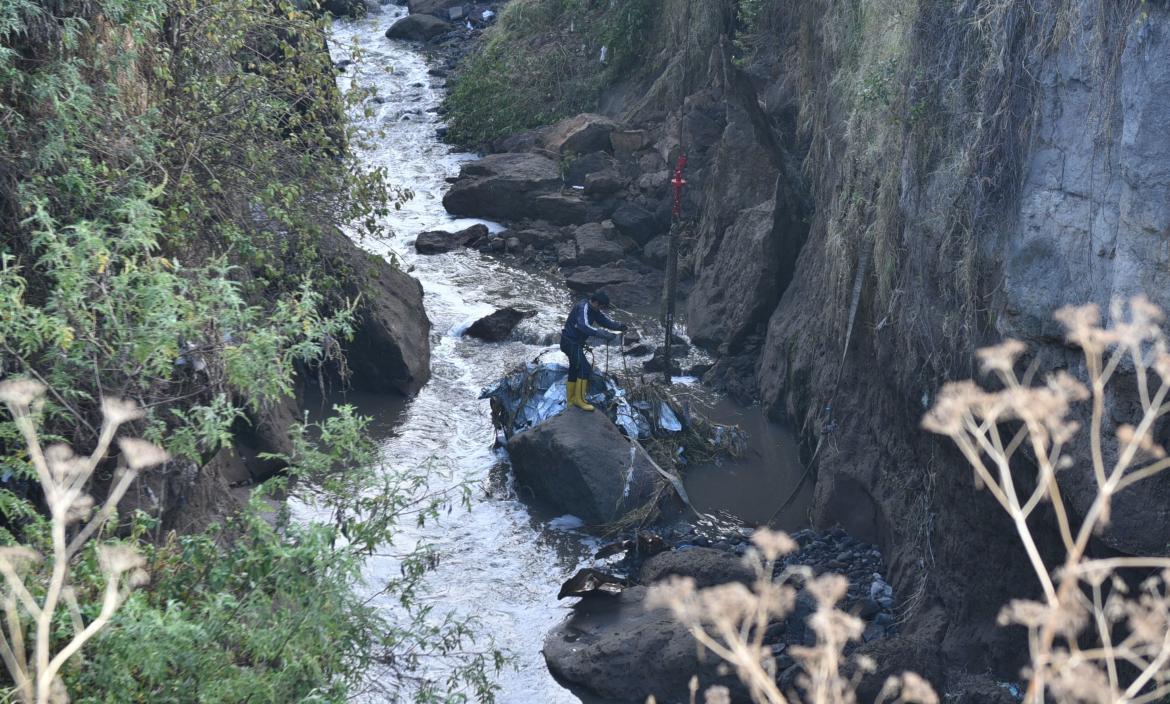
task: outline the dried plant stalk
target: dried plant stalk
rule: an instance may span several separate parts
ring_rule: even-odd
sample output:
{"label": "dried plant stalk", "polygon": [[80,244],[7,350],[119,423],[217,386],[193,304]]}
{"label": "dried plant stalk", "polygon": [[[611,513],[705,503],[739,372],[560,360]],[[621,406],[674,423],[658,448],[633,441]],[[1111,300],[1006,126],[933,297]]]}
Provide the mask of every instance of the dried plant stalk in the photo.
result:
{"label": "dried plant stalk", "polygon": [[[1113,498],[1121,491],[1168,469],[1170,460],[1152,435],[1156,422],[1170,411],[1170,358],[1159,309],[1141,296],[1111,306],[1111,326],[1103,327],[1097,306],[1065,307],[1055,314],[1066,330],[1066,338],[1084,352],[1087,384],[1062,371],[1048,376],[1043,385],[1031,386],[1030,372],[1021,377],[1014,372],[1026,346],[1014,339],[978,352],[982,370],[998,378],[1002,390],[988,391],[969,381],[945,385],[923,423],[923,428],[952,438],[974,470],[977,485],[987,488],[1012,521],[1042,590],[1044,601],[1016,600],[1002,610],[999,622],[1028,627],[1031,665],[1024,674],[1030,679],[1025,702],[1041,704],[1047,699],[1095,704],[1155,702],[1170,694],[1170,598],[1167,593],[1170,558],[1090,559],[1086,553],[1091,537],[1108,527]],[[1076,404],[1089,401],[1088,458],[1097,493],[1078,524],[1062,496],[1057,474],[1074,466],[1077,461],[1065,451],[1082,427],[1072,416]],[[1134,373],[1142,414],[1135,425],[1121,425],[1108,439],[1104,426],[1107,387],[1121,368]],[[1028,520],[1043,502],[1052,506],[1065,555],[1058,567],[1044,563]],[[1028,492],[1017,486],[1012,477],[1013,460],[1024,450],[1037,470],[1036,488]],[[1137,596],[1130,596],[1119,571],[1133,567],[1160,573],[1144,582]]]}
{"label": "dried plant stalk", "polygon": [[[47,577],[36,568],[45,558],[27,546],[0,547],[0,572],[5,580],[2,595],[4,619],[0,634],[0,655],[13,680],[18,700],[23,704],[61,704],[70,700],[58,674],[65,663],[79,652],[86,642],[108,625],[115,612],[133,589],[149,580],[141,556],[130,547],[119,545],[98,547],[99,565],[106,582],[99,613],[89,624],[85,624],[70,581],[70,563],[92,537],[103,528],[139,472],[168,461],[167,452],[143,440],[127,438],[117,440],[125,466],[119,468],[105,503],[98,509],[86,488],[97,466],[106,457],[119,426],[143,416],[134,402],[106,399],[102,404],[104,420],[96,447],[88,457],[77,456],[64,444],[42,448],[34,420],[45,389],[41,383],[29,380],[0,381],[0,401],[7,406],[27,446],[28,455],[42,489],[49,514],[53,556]],[[54,651],[53,623],[64,602],[73,623],[72,637]],[[39,602],[34,594],[44,593]]]}

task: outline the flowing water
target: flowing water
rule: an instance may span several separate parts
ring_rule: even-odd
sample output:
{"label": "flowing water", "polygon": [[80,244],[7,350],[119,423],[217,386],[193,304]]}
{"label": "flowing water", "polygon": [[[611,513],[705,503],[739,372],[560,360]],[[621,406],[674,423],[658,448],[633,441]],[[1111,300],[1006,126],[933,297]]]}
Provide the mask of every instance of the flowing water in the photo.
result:
{"label": "flowing water", "polygon": [[[410,246],[415,234],[425,230],[462,228],[475,221],[451,219],[441,204],[447,181],[471,155],[454,153],[435,137],[442,120],[433,112],[442,99],[442,82],[430,76],[424,58],[409,45],[384,39],[384,31],[404,10],[394,7],[364,20],[336,22],[331,43],[335,60],[350,59],[354,45],[362,49],[338,79],[344,90],[354,84],[376,90],[376,97],[351,118],[382,133],[356,148],[369,167],[385,167],[395,184],[412,189],[415,196],[387,219],[388,240],[360,243],[375,253],[395,257],[423,283],[427,313],[432,323],[432,379],[416,397],[407,401],[351,395],[348,400],[376,418],[373,427],[387,464],[426,467],[437,491],[468,479],[481,484],[468,509],[457,508],[440,522],[422,528],[403,526],[395,548],[402,550],[420,542],[435,545],[444,557],[426,580],[437,609],[478,618],[483,628],[516,657],[516,667],[501,673],[499,702],[553,704],[583,701],[550,677],[539,651],[545,633],[568,614],[569,605],[555,599],[560,584],[580,566],[588,565],[597,543],[590,537],[555,527],[566,523],[516,500],[509,490],[506,457],[492,448],[494,437],[487,402],[476,400],[482,388],[510,368],[547,350],[559,360],[551,345],[572,299],[557,278],[521,269],[469,250],[422,258]],[[706,510],[724,510],[752,521],[767,520],[767,506],[736,508],[734,486],[759,487],[783,497],[801,471],[793,461],[791,435],[763,420],[757,411],[737,409],[711,398],[722,420],[751,420],[755,460],[696,471],[694,500]],[[524,322],[518,341],[489,345],[459,335],[472,321],[507,304],[538,310],[537,316]],[[374,557],[366,574],[371,594],[400,568],[392,557]],[[797,502],[780,522],[798,526],[805,502]]]}

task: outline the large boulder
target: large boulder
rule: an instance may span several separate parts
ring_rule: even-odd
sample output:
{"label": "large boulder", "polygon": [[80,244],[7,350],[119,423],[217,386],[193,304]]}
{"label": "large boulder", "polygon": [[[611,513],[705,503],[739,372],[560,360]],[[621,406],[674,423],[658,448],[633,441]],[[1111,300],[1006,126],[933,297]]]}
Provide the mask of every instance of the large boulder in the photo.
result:
{"label": "large boulder", "polygon": [[562,154],[588,154],[601,151],[612,152],[610,136],[619,125],[604,116],[593,114],[581,114],[558,123],[543,135],[543,146],[550,151]]}
{"label": "large boulder", "polygon": [[688,549],[661,553],[650,558],[643,563],[640,575],[641,582],[648,586],[672,576],[691,577],[699,588],[705,588],[734,581],[750,586],[756,578],[755,571],[745,563],[744,559],[736,554],[711,548],[695,547]]}
{"label": "large boulder", "polygon": [[618,207],[612,217],[614,224],[621,233],[631,238],[640,245],[644,245],[657,235],[662,234],[663,230],[654,214],[648,210],[636,204],[627,202]]}
{"label": "large boulder", "polygon": [[575,608],[572,616],[549,633],[544,642],[543,653],[550,671],[563,681],[579,686],[603,698],[631,702],[642,702],[652,695],[660,702],[690,702],[688,683],[692,676],[698,676],[701,691],[713,685],[728,686],[733,692],[733,701],[748,701],[742,685],[732,676],[718,675],[719,658],[709,653],[703,657],[693,636],[665,609],[646,609],[645,602],[646,587],[637,586],[614,596],[597,595],[584,598]]}
{"label": "large boulder", "polygon": [[590,223],[577,228],[574,238],[576,249],[575,264],[589,266],[613,262],[621,259],[625,253],[623,247],[612,239],[614,232],[614,227],[595,223]]}
{"label": "large boulder", "polygon": [[733,349],[742,337],[765,324],[775,307],[783,290],[780,272],[782,264],[781,238],[776,236],[777,222],[776,202],[772,200],[744,211],[718,242],[718,248],[698,270],[696,285],[688,300],[687,321],[689,334],[699,344],[715,346],[725,342]]}
{"label": "large boulder", "polygon": [[629,267],[620,262],[616,262],[595,266],[584,266],[571,270],[566,277],[566,284],[572,290],[579,293],[591,293],[602,290],[606,291],[616,304],[623,307],[651,303],[660,299],[663,286],[663,277],[661,272],[645,271]]}
{"label": "large boulder", "polygon": [[457,7],[461,7],[465,4],[465,0],[410,0],[406,3],[409,13],[414,14],[432,15],[445,18],[449,16],[449,9]]}
{"label": "large boulder", "polygon": [[598,173],[611,169],[612,159],[604,153],[596,152],[568,160],[565,167],[564,174],[565,182],[571,186],[585,187],[589,176]]}
{"label": "large boulder", "polygon": [[462,247],[472,245],[476,242],[489,236],[488,228],[481,224],[477,224],[458,232],[452,233],[444,231],[429,231],[421,233],[416,237],[415,248],[418,253],[426,255],[431,255],[449,252]]}
{"label": "large boulder", "polygon": [[604,414],[569,408],[563,413],[511,438],[507,446],[516,479],[517,489],[521,495],[531,494],[557,511],[576,515],[590,525],[609,523],[653,500],[659,479],[648,458],[639,451],[631,464],[630,444]]}
{"label": "large boulder", "polygon": [[508,306],[478,320],[467,329],[464,335],[490,342],[500,342],[506,340],[521,321],[535,315],[535,311],[520,310],[514,307]]}
{"label": "large boulder", "polygon": [[[459,177],[443,199],[443,204],[450,213],[460,216],[489,218],[506,220],[537,219],[534,210],[556,211],[555,203],[536,203],[541,196],[559,196],[562,180],[558,164],[546,156],[527,153],[515,154],[494,154],[463,165]],[[548,221],[559,224],[559,218]]]}
{"label": "large boulder", "polygon": [[248,473],[248,480],[252,483],[259,483],[277,474],[288,465],[285,461],[274,458],[261,458],[264,454],[291,456],[294,450],[291,433],[292,425],[302,422],[300,405],[294,396],[287,396],[255,407],[249,406],[243,416],[232,426],[235,453]]}
{"label": "large boulder", "polygon": [[375,392],[390,392],[408,395],[415,394],[430,377],[430,322],[423,306],[423,291],[420,283],[382,258],[361,250],[341,231],[327,231],[322,242],[322,252],[330,260],[334,270],[341,272],[344,296],[359,301],[355,333],[345,348],[351,383],[355,388]]}
{"label": "large boulder", "polygon": [[394,23],[387,31],[385,36],[390,39],[413,41],[427,41],[451,31],[452,27],[449,23],[429,14],[410,14]]}

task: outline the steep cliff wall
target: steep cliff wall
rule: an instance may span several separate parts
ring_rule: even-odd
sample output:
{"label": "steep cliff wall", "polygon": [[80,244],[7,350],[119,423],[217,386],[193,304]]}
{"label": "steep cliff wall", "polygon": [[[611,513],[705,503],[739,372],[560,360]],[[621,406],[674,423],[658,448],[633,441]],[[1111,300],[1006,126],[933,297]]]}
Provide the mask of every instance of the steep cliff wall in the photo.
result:
{"label": "steep cliff wall", "polygon": [[[821,442],[814,519],[821,523],[841,522],[860,535],[876,538],[894,555],[902,594],[917,593],[907,631],[912,636],[936,604],[948,616],[942,654],[947,667],[1012,669],[1011,657],[997,660],[982,648],[1008,636],[992,626],[999,603],[1028,588],[1011,532],[988,497],[974,495],[966,464],[945,444],[923,436],[916,422],[944,379],[974,377],[973,349],[1008,335],[1035,347],[1041,370],[1078,367],[1050,315],[1067,303],[1096,302],[1106,309],[1111,298],[1144,292],[1165,308],[1170,301],[1164,278],[1170,242],[1170,154],[1167,146],[1170,14],[1162,3],[1045,2],[883,3],[777,3],[761,16],[753,73],[772,122],[779,130],[796,114],[789,147],[803,153],[815,209],[807,245],[796,254],[794,279],[771,316],[755,375],[759,397],[772,413],[805,428],[809,444]],[[1166,482],[1118,498],[1117,517],[1098,548],[1164,554],[1170,533],[1165,506],[1170,486]],[[1075,505],[1084,506],[1094,490],[1084,464],[1061,478]],[[1133,398],[1114,399],[1111,423],[1132,418]]]}
{"label": "steep cliff wall", "polygon": [[[665,173],[683,143],[689,155],[683,271],[693,279],[686,310],[689,333],[719,357],[705,381],[762,403],[772,416],[798,427],[816,469],[815,523],[842,524],[859,537],[880,543],[890,559],[905,621],[901,642],[881,648],[937,680],[962,670],[1016,675],[1025,650],[1020,633],[996,627],[996,614],[1010,598],[1028,594],[1032,579],[1012,528],[989,497],[975,492],[970,470],[950,445],[923,433],[918,422],[944,381],[976,376],[974,351],[1010,335],[1033,346],[1040,371],[1079,365],[1050,318],[1057,307],[1143,292],[1170,309],[1166,279],[1170,245],[1170,13],[1165,2],[1134,0],[967,0],[945,3],[905,0],[661,0],[654,20],[639,25],[646,34],[636,70],[608,76],[594,109],[636,128],[653,154],[636,161],[661,186],[636,195],[639,205],[660,214],[669,199]],[[1164,554],[1170,533],[1170,480],[1119,498],[1115,521],[1095,549]],[[1082,508],[1093,490],[1087,467],[1063,473],[1064,490]],[[1134,402],[1123,394],[1112,401],[1110,423],[1126,421]],[[1036,516],[1042,547],[1051,557],[1054,544]],[[602,11],[579,2],[581,24]]]}

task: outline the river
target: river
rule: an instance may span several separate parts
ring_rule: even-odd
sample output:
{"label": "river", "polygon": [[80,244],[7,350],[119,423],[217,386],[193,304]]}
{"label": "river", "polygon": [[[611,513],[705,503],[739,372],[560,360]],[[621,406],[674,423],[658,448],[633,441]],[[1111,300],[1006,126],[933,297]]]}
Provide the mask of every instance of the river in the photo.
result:
{"label": "river", "polygon": [[[441,205],[447,182],[472,155],[455,153],[435,136],[442,123],[434,111],[443,98],[442,81],[429,75],[425,59],[412,46],[384,39],[385,29],[405,10],[392,6],[366,19],[336,21],[331,43],[335,61],[351,58],[351,47],[360,46],[359,59],[338,77],[343,91],[355,83],[376,90],[369,115],[359,110],[351,117],[377,135],[355,149],[369,167],[385,167],[396,185],[410,188],[415,196],[386,220],[386,241],[359,243],[374,253],[393,257],[423,283],[427,313],[432,323],[432,379],[415,398],[405,401],[352,394],[348,400],[375,418],[374,429],[386,464],[427,468],[433,489],[440,490],[469,479],[479,486],[468,509],[458,507],[440,522],[421,527],[403,526],[395,547],[400,551],[420,542],[434,545],[443,556],[426,580],[437,609],[474,617],[517,661],[500,675],[500,703],[574,704],[585,700],[558,684],[547,671],[539,649],[545,633],[568,614],[570,605],[556,600],[559,585],[580,566],[590,565],[596,539],[556,527],[557,521],[517,500],[508,485],[507,457],[492,448],[494,435],[487,403],[477,399],[482,388],[508,369],[545,351],[571,301],[568,291],[551,275],[524,270],[470,250],[429,257],[417,256],[410,242],[422,230],[462,228],[476,221],[452,219]],[[763,521],[800,474],[790,433],[764,421],[758,410],[739,408],[709,397],[719,420],[741,422],[753,431],[751,462],[699,470],[691,481],[701,510],[729,511],[750,522]],[[538,310],[537,316],[524,322],[519,341],[488,345],[459,335],[472,321],[507,304]],[[391,557],[374,557],[366,573],[371,594],[388,578],[398,575],[399,563]],[[780,524],[795,528],[803,521],[804,498],[781,516]],[[759,505],[736,505],[736,495],[754,495]],[[652,323],[623,314],[644,329]]]}

